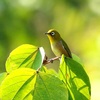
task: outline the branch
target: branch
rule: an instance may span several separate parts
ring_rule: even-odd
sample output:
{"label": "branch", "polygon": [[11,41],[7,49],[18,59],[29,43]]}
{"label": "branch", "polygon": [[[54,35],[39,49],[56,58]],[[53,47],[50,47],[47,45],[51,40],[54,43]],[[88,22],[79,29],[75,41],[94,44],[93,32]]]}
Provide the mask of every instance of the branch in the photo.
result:
{"label": "branch", "polygon": [[53,58],[44,60],[43,63],[43,65],[50,64],[48,63],[53,63],[53,61],[57,60],[62,57],[55,57]]}

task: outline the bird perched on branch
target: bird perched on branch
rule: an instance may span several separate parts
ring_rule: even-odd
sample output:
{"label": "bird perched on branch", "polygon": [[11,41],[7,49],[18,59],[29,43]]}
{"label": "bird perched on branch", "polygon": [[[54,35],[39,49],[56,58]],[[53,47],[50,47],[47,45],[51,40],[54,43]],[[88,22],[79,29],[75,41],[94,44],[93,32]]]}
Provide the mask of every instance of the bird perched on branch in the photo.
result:
{"label": "bird perched on branch", "polygon": [[72,57],[71,52],[68,46],[65,42],[61,37],[59,33],[55,30],[54,29],[50,29],[49,31],[45,33],[48,37],[51,45],[51,48],[54,54],[58,57],[59,57],[63,54],[67,57],[73,58]]}

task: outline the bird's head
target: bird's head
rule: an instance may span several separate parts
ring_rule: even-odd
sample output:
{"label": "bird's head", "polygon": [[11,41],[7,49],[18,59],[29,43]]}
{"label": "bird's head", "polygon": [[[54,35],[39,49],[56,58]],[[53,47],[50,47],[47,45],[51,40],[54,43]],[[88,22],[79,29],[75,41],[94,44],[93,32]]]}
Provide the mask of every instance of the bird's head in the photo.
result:
{"label": "bird's head", "polygon": [[50,29],[49,31],[45,33],[48,37],[51,43],[61,40],[60,34],[54,29]]}

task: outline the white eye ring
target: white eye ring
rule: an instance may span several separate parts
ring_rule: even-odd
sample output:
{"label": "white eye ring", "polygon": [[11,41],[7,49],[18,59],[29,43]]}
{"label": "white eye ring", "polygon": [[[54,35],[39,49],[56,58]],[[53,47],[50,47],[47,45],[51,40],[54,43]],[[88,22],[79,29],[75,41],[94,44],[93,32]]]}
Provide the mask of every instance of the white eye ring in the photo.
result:
{"label": "white eye ring", "polygon": [[52,37],[54,34],[55,36],[55,32],[51,32]]}

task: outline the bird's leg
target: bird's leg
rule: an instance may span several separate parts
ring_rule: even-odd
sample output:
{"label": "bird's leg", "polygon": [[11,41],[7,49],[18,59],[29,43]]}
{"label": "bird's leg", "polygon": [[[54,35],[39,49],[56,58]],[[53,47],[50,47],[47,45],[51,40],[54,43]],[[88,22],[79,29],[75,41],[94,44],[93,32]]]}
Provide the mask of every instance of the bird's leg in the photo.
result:
{"label": "bird's leg", "polygon": [[52,64],[54,60],[58,60],[60,57],[55,57],[50,59],[49,59]]}

